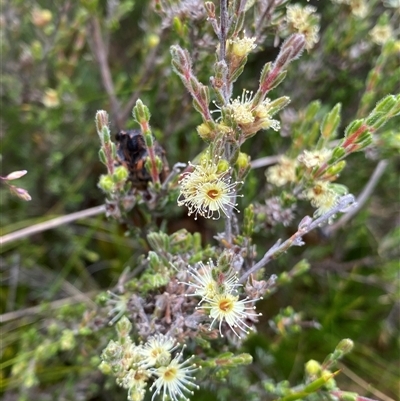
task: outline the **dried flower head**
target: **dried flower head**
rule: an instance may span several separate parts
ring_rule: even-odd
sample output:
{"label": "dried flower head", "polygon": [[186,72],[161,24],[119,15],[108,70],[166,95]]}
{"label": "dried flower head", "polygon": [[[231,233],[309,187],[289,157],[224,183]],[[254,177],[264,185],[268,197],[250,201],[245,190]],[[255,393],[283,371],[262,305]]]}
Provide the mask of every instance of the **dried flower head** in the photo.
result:
{"label": "dried flower head", "polygon": [[282,186],[288,183],[296,181],[296,169],[298,165],[297,161],[289,158],[285,156],[280,156],[279,163],[271,167],[266,171],[266,175],[267,181],[274,185],[278,186]]}
{"label": "dried flower head", "polygon": [[194,383],[192,375],[198,368],[193,364],[189,364],[193,356],[181,363],[179,362],[182,358],[182,352],[180,352],[169,364],[155,368],[151,368],[150,372],[157,378],[149,390],[156,388],[151,400],[154,400],[157,395],[162,393],[162,400],[178,401],[180,399],[188,400],[185,393],[193,394],[193,391],[189,388],[199,388]]}
{"label": "dried flower head", "polygon": [[236,197],[236,188],[242,182],[231,182],[231,178],[229,174],[229,169],[225,171],[219,171],[219,164],[207,157],[202,160],[199,165],[188,164],[194,168],[192,172],[185,173],[180,182],[180,194],[178,201],[178,206],[186,205],[189,210],[188,215],[195,214],[195,220],[198,215],[207,218],[219,219],[222,213],[229,217],[228,210],[232,208],[236,210],[237,205],[234,201]]}

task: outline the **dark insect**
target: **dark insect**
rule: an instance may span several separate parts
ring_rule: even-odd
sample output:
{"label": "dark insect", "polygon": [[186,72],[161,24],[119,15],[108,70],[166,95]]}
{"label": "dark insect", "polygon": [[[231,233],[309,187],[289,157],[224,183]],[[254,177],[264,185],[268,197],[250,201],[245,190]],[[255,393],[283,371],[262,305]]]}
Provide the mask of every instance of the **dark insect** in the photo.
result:
{"label": "dark insect", "polygon": [[[151,176],[145,166],[148,155],[143,136],[139,130],[129,130],[125,131],[121,130],[115,137],[117,144],[117,154],[118,162],[126,167],[129,172],[129,179],[132,183],[132,187],[143,190],[146,189],[148,184],[151,180]],[[156,155],[162,160],[163,168],[159,176],[161,183],[165,180],[169,173],[169,168],[165,150],[154,139],[154,147]]]}

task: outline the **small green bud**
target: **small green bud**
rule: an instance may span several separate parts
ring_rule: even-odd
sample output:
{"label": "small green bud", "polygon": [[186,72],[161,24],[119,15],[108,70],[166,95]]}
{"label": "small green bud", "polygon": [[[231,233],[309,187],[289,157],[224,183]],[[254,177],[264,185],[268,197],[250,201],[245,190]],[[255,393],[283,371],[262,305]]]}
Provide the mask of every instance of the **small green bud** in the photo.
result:
{"label": "small green bud", "polygon": [[115,143],[111,142],[111,151],[112,157],[115,161],[116,157],[116,156],[117,150],[116,152],[116,147]]}
{"label": "small green bud", "polygon": [[393,95],[389,95],[379,101],[376,106],[373,110],[370,115],[371,116],[377,113],[381,112],[385,114],[388,114],[396,104],[396,97]]}
{"label": "small green bud", "polygon": [[130,330],[131,332],[132,326],[132,325],[128,318],[125,316],[123,316],[118,322],[116,325],[116,329],[119,336],[119,337],[123,338],[129,335]]}
{"label": "small green bud", "polygon": [[339,147],[334,148],[331,158],[328,162],[330,165],[330,163],[334,163],[337,160],[345,156],[346,152],[343,148],[339,146]]}
{"label": "small green bud", "polygon": [[232,359],[235,365],[249,365],[253,363],[253,358],[250,354],[246,353],[241,353],[243,354],[233,356],[233,358]]}
{"label": "small green bud", "polygon": [[[166,234],[162,232],[157,233],[153,232],[147,235],[147,239],[152,249],[157,252],[164,251],[169,252],[170,244],[170,240],[167,234]],[[180,232],[172,234],[175,235]]]}
{"label": "small green bud", "polygon": [[321,125],[321,134],[323,138],[327,140],[332,139],[333,139],[335,135],[341,119],[340,116],[341,109],[341,105],[339,102],[324,118]]}
{"label": "small green bud", "polygon": [[103,128],[104,127],[108,127],[109,124],[108,115],[104,110],[98,110],[95,117],[96,127],[98,133],[102,142],[103,138],[103,137],[101,133]]}
{"label": "small green bud", "polygon": [[305,365],[305,372],[306,372],[308,376],[316,376],[320,374],[321,372],[321,367],[320,363],[314,360],[309,360]]}
{"label": "small green bud", "polygon": [[236,165],[240,168],[238,169],[247,169],[250,165],[250,156],[245,153],[241,152],[239,152],[238,157],[236,161]]}
{"label": "small green bud", "polygon": [[345,132],[345,137],[347,137],[356,132],[364,123],[365,122],[361,119],[359,119],[352,122],[346,127]]}
{"label": "small green bud", "polygon": [[344,168],[346,165],[346,161],[342,160],[327,169],[325,175],[332,176],[336,176],[341,173],[341,172]]}
{"label": "small green bud", "polygon": [[123,355],[123,347],[118,343],[112,340],[111,339],[107,346],[103,351],[101,357],[102,355],[102,359],[106,362],[109,362],[111,365],[116,362],[120,361]]}
{"label": "small green bud", "polygon": [[272,63],[270,62],[269,62],[265,64],[262,70],[260,78],[260,82],[261,82],[265,81],[267,77],[270,72],[272,67]]}
{"label": "small green bud", "polygon": [[113,181],[116,183],[121,183],[126,181],[129,175],[129,173],[126,167],[121,165],[115,168],[113,176]]}
{"label": "small green bud", "polygon": [[148,107],[144,105],[142,101],[138,99],[135,106],[133,110],[133,116],[135,119],[139,124],[143,123],[147,123],[150,119],[150,113]]}
{"label": "small green bud", "polygon": [[340,341],[336,348],[336,350],[338,350],[342,352],[343,354],[344,355],[352,351],[352,350],[354,346],[354,342],[350,339],[344,339]]}
{"label": "small green bud", "polygon": [[317,100],[318,101],[312,101],[314,102],[310,103],[306,110],[305,118],[308,122],[309,121],[313,120],[320,109],[321,107],[321,102]]}
{"label": "small green bud", "polygon": [[104,361],[102,361],[99,366],[99,370],[104,374],[107,375],[111,375],[112,373],[112,369],[110,365]]}
{"label": "small green bud", "polygon": [[149,251],[148,256],[148,258],[150,266],[153,270],[157,271],[160,266],[161,264],[162,266],[162,262],[156,252],[152,251]]}
{"label": "small green bud", "polygon": [[283,272],[279,275],[278,280],[278,284],[287,284],[291,282],[292,280],[288,273],[287,272]]}
{"label": "small green bud", "polygon": [[110,131],[108,127],[109,126],[103,126],[101,130],[102,142],[104,144],[108,144],[110,142],[111,136]]}
{"label": "small green bud", "polygon": [[158,45],[160,41],[160,37],[158,35],[154,34],[149,34],[147,37],[147,42],[150,49],[154,48],[154,47],[158,46]]}
{"label": "small green bud", "polygon": [[210,140],[211,138],[211,133],[212,133],[208,125],[204,123],[200,124],[196,129],[198,134],[203,140]]}
{"label": "small green bud", "polygon": [[286,106],[290,103],[290,98],[286,96],[283,96],[271,102],[268,106],[268,111],[271,116],[275,114]]}
{"label": "small green bud", "polygon": [[224,159],[220,159],[218,163],[217,170],[218,173],[222,173],[228,171],[230,166],[228,161]]}
{"label": "small green bud", "polygon": [[113,179],[108,175],[101,175],[98,183],[98,187],[106,193],[113,193],[115,190],[115,185]]}
{"label": "small green bud", "polygon": [[100,161],[104,164],[107,165],[107,161],[105,153],[103,149],[104,148],[101,148],[98,153]]}

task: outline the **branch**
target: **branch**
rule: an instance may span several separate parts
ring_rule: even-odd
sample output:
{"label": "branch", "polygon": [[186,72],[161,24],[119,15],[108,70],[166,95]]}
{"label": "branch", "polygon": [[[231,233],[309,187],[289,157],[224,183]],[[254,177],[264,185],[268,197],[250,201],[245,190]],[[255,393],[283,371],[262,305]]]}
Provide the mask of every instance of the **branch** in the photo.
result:
{"label": "branch", "polygon": [[325,235],[330,236],[336,231],[343,226],[359,212],[365,204],[370,197],[383,174],[388,164],[388,160],[381,160],[376,167],[370,179],[357,199],[357,205],[348,213],[344,215],[334,224],[325,228],[323,231]]}
{"label": "branch", "polygon": [[108,95],[111,105],[112,110],[116,125],[118,129],[122,129],[120,118],[119,116],[120,104],[115,94],[115,90],[113,81],[108,62],[108,52],[105,44],[102,37],[100,24],[97,17],[93,17],[90,22],[92,30],[92,41],[89,41],[92,50],[99,64],[100,68],[100,72],[102,80],[103,85]]}
{"label": "branch", "polygon": [[339,212],[344,212],[355,206],[355,201],[353,195],[349,194],[341,197],[337,205],[326,213],[314,220],[311,217],[307,216],[303,218],[298,227],[298,231],[283,243],[279,240],[267,251],[261,260],[254,265],[240,277],[239,283],[244,283],[249,276],[262,268],[272,260],[278,257],[292,246],[300,246],[304,245],[302,238],[305,234],[322,225],[327,223],[331,219]]}
{"label": "branch", "polygon": [[81,211],[77,212],[71,214],[58,217],[38,224],[33,225],[17,231],[10,233],[0,237],[0,246],[3,246],[8,243],[33,235],[40,232],[55,228],[62,225],[67,224],[76,220],[93,216],[104,213],[106,210],[106,205],[101,205]]}

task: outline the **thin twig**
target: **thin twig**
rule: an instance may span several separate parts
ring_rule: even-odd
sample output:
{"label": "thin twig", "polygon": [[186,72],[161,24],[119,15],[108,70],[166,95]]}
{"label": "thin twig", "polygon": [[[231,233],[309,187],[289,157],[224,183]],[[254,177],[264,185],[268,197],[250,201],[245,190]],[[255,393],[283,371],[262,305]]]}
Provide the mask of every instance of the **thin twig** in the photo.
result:
{"label": "thin twig", "polygon": [[354,197],[350,194],[342,197],[337,206],[336,206],[323,215],[313,220],[311,217],[307,216],[300,222],[297,232],[285,241],[283,243],[279,240],[267,251],[261,260],[254,265],[247,271],[243,274],[239,280],[239,283],[244,283],[249,276],[262,268],[272,260],[278,257],[292,246],[300,246],[304,245],[302,238],[304,235],[316,228],[324,224],[339,212],[342,212],[352,207],[355,207]]}
{"label": "thin twig", "polygon": [[345,375],[361,387],[367,390],[375,396],[380,398],[383,401],[395,401],[377,389],[371,386],[371,384],[365,381],[356,374],[346,366],[343,363],[339,362],[338,365],[344,375]]}
{"label": "thin twig", "polygon": [[106,210],[106,205],[102,205],[76,212],[68,215],[61,216],[41,223],[36,224],[14,232],[5,235],[0,238],[0,247],[8,243],[51,229],[55,228],[62,225],[67,224],[76,220],[93,216],[104,213]]}
{"label": "thin twig", "polygon": [[100,67],[100,72],[103,84],[109,98],[111,105],[112,110],[116,125],[118,129],[122,129],[122,128],[119,116],[120,104],[116,96],[115,91],[114,85],[111,73],[108,62],[108,55],[107,48],[102,37],[100,24],[97,17],[93,17],[90,24],[92,29],[92,37],[91,46],[92,50],[95,55]]}
{"label": "thin twig", "polygon": [[257,159],[253,161],[251,161],[251,168],[254,169],[272,165],[277,163],[279,160],[281,156],[279,155],[276,155],[272,156],[268,156]]}
{"label": "thin twig", "polygon": [[372,175],[363,190],[360,194],[357,199],[357,206],[353,208],[350,212],[344,215],[334,224],[325,228],[323,231],[325,235],[330,236],[336,231],[343,226],[359,212],[365,204],[370,197],[383,174],[388,164],[388,160],[381,160],[376,167]]}

